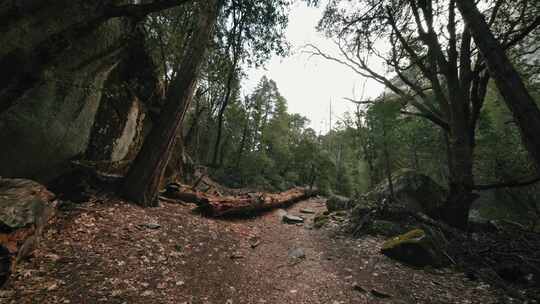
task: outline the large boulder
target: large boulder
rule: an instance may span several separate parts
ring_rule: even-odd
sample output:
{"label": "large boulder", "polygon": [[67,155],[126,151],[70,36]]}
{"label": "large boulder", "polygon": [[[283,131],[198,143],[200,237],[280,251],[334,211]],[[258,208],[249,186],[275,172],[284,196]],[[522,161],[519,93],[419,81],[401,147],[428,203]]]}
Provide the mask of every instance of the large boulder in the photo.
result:
{"label": "large boulder", "polygon": [[[60,0],[45,6],[39,1],[20,1],[15,5],[0,5],[0,16],[10,16],[9,26],[4,26],[0,40],[0,144],[2,148],[0,155],[0,176],[29,178],[42,182],[49,182],[69,171],[71,161],[83,159],[90,142],[106,145],[105,151],[97,151],[89,160],[117,159],[133,156],[140,141],[140,125],[144,112],[133,96],[125,97],[125,95],[136,95],[140,101],[146,102],[151,94],[140,94],[140,91],[150,91],[146,86],[155,86],[156,81],[146,81],[152,71],[146,68],[148,59],[140,54],[144,51],[142,31],[129,20],[121,18],[101,19],[102,10],[115,1]],[[114,84],[115,90],[111,90],[110,82]],[[126,83],[137,83],[136,87]],[[139,81],[143,74],[145,81]]]}
{"label": "large boulder", "polygon": [[416,267],[423,267],[427,266],[438,267],[444,266],[448,263],[448,259],[444,254],[443,248],[446,246],[446,242],[443,236],[430,229],[415,229],[406,233],[387,240],[383,245],[380,252],[391,258]]}
{"label": "large boulder", "polygon": [[92,127],[103,93],[104,84],[120,58],[122,47],[122,40],[130,31],[122,20],[116,19],[105,22],[93,29],[82,30],[73,24],[83,24],[87,17],[98,9],[100,4],[86,1],[76,0],[72,1],[59,1],[49,6],[42,6],[37,12],[14,16],[13,22],[0,37],[0,106],[0,142],[2,149],[0,156],[0,175],[8,177],[26,177],[41,181],[49,181],[62,173],[72,159],[76,158],[85,152],[89,139]]}
{"label": "large boulder", "polygon": [[354,205],[354,201],[350,198],[343,196],[332,194],[330,194],[327,199],[326,205],[328,210],[328,211],[332,212],[336,211],[345,210],[351,209]]}
{"label": "large boulder", "polygon": [[[422,212],[434,218],[439,218],[441,208],[447,196],[447,191],[428,176],[409,169],[403,169],[396,172],[392,175],[392,181],[395,199],[392,201],[388,201],[388,209],[402,209],[412,212]],[[369,201],[381,202],[386,198],[390,197],[390,187],[388,182],[384,181],[377,186],[367,196]]]}
{"label": "large boulder", "polygon": [[8,276],[14,262],[28,256],[36,246],[43,229],[54,214],[56,204],[55,199],[55,195],[49,191],[42,185],[34,181],[23,179],[5,179],[0,177],[0,286],[4,283]]}

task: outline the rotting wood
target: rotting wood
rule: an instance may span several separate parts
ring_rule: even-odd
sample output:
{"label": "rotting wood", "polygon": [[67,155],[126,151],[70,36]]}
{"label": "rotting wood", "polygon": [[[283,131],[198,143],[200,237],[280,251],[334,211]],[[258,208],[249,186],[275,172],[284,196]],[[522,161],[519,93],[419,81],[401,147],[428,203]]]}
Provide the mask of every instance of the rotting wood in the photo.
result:
{"label": "rotting wood", "polygon": [[196,204],[201,212],[208,216],[215,217],[242,216],[246,216],[268,211],[273,209],[287,207],[295,203],[309,198],[317,194],[317,191],[299,187],[295,188],[279,193],[267,193],[261,192],[224,196],[218,196],[198,191],[193,191],[191,186],[183,186],[170,188],[163,195],[170,198]]}

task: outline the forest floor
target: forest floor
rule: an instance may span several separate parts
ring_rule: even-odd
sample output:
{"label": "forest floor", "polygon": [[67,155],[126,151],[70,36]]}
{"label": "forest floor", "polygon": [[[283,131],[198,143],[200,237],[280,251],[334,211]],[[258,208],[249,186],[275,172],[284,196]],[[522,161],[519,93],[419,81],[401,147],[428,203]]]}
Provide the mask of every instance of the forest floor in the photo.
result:
{"label": "forest floor", "polygon": [[468,280],[463,274],[446,270],[440,271],[412,269],[387,258],[378,252],[384,239],[369,237],[352,239],[330,229],[312,229],[313,214],[301,214],[299,209],[326,210],[324,200],[314,199],[298,203],[288,210],[289,214],[301,215],[306,218],[306,224],[290,225],[281,222],[278,210],[254,218],[237,220],[217,220],[203,217],[192,212],[192,206],[162,202],[159,208],[144,209],[115,199],[105,197],[60,213],[31,259],[20,264],[5,288],[0,291],[0,303],[165,303],[194,304],[215,303],[219,304],[256,303],[282,304],[323,303],[333,304],[350,303],[498,303],[495,290],[482,282]]}

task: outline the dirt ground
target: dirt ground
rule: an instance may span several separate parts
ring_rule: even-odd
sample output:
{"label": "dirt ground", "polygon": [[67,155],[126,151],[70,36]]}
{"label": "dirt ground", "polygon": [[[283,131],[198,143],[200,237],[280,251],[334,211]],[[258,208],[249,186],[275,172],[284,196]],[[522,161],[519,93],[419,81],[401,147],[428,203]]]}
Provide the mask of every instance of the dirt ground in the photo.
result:
{"label": "dirt ground", "polygon": [[[9,283],[0,292],[0,303],[142,303],[219,304],[260,303],[279,304],[326,303],[331,304],[354,303],[498,303],[495,290],[483,283],[470,281],[462,274],[445,270],[440,271],[412,269],[387,258],[378,252],[383,240],[372,237],[352,239],[337,233],[330,229],[312,229],[313,214],[302,214],[299,209],[325,210],[324,200],[316,199],[301,202],[288,209],[289,214],[302,215],[306,220],[305,224],[294,225],[282,224],[279,209],[255,218],[238,220],[218,220],[206,218],[194,213],[191,205],[163,203],[157,208],[145,209],[110,198],[103,198],[61,213],[48,230],[33,258],[20,264]],[[306,257],[298,258],[290,256],[301,251]]]}

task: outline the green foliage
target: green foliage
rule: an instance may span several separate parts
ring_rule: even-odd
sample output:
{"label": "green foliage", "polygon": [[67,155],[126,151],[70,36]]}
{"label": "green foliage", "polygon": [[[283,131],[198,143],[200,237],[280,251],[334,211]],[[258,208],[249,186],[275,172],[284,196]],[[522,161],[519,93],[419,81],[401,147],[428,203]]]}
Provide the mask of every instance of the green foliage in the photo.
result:
{"label": "green foliage", "polygon": [[[356,112],[345,114],[329,133],[320,135],[308,127],[309,121],[300,115],[287,112],[287,100],[279,93],[276,82],[263,77],[253,92],[244,98],[240,97],[243,63],[257,66],[265,62],[274,53],[282,55],[287,54],[287,44],[283,38],[289,2],[284,0],[244,1],[224,1],[217,29],[184,130],[187,150],[197,163],[214,166],[210,171],[221,183],[236,187],[255,187],[273,190],[280,190],[296,185],[317,187],[324,193],[336,193],[348,196],[359,195],[385,179],[388,171],[410,168],[430,176],[441,184],[448,184],[447,147],[443,130],[424,117],[404,115],[404,112],[423,114],[395,94],[380,97],[371,104],[358,106]],[[511,114],[503,104],[494,86],[490,84],[475,132],[474,176],[476,183],[482,184],[519,179],[532,175],[533,167],[523,146]],[[342,10],[344,1],[330,1],[319,27],[329,35],[362,36],[365,48],[375,48],[373,37],[386,41],[392,31],[386,22],[388,10],[379,1],[365,0],[351,4],[352,9]],[[191,32],[192,8],[188,5],[151,16],[145,24],[149,47],[165,81],[183,53],[184,42]],[[511,50],[519,68],[529,81],[532,96],[538,96],[538,65],[520,55],[531,51],[529,46],[538,44],[525,43]],[[397,19],[403,21],[403,32],[412,37],[408,42],[413,50],[423,58],[427,51],[426,46],[414,39],[416,31],[407,14],[410,10],[406,2],[382,2],[390,4]],[[517,190],[497,190],[497,200],[513,205],[534,206],[539,192],[534,186]],[[217,114],[222,107],[229,86],[232,93],[224,115],[223,133],[216,164],[211,161],[216,140]],[[366,4],[377,4],[369,15],[380,19],[366,20],[360,28],[344,26],[348,19],[355,20]],[[433,104],[435,112],[441,110],[434,92],[426,89],[422,98],[423,104]],[[506,17],[512,16],[512,7],[505,3],[494,25],[504,26]],[[415,65],[404,74],[418,84],[425,84],[422,74]],[[401,61],[403,70],[411,63],[406,55]],[[357,40],[351,39],[345,46],[354,49]],[[398,85],[404,85],[395,78],[391,82]],[[445,36],[440,36],[441,43],[446,44]],[[442,2],[437,4],[437,9],[445,6]],[[530,39],[537,39],[537,32]],[[447,83],[442,81],[445,90]]]}

